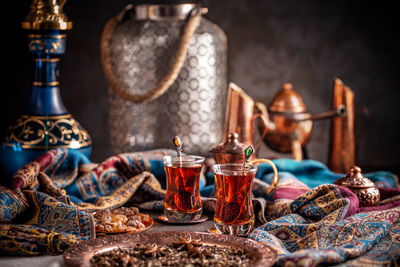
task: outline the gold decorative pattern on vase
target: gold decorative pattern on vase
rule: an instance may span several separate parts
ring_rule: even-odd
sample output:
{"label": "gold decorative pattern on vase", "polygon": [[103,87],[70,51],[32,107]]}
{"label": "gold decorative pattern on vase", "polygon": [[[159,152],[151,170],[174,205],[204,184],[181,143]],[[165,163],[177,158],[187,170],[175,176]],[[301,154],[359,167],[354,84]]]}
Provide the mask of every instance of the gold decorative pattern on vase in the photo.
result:
{"label": "gold decorative pattern on vase", "polygon": [[48,53],[55,53],[59,50],[60,46],[60,44],[58,40],[54,41],[50,40],[37,39],[33,39],[29,44],[29,49],[32,51],[42,51],[47,54]]}
{"label": "gold decorative pattern on vase", "polygon": [[5,145],[13,146],[17,143],[21,144],[21,147],[25,149],[35,149],[58,148],[62,147],[67,148],[81,148],[91,145],[91,140],[87,131],[83,129],[80,125],[69,113],[65,115],[55,116],[33,116],[23,115],[17,120],[15,124],[9,127],[9,130],[5,139]]}

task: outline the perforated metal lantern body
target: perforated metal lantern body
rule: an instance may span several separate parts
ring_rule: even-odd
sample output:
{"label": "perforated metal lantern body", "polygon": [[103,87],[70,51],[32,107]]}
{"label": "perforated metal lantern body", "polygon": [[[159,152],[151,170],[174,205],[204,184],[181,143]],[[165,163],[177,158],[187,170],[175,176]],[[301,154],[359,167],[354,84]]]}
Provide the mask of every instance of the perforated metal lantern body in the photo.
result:
{"label": "perforated metal lantern body", "polygon": [[[202,17],[200,24],[190,40],[185,61],[176,79],[164,94],[152,101],[137,103],[123,97],[111,86],[109,86],[109,121],[111,142],[114,153],[119,153],[159,148],[171,148],[171,137],[178,135],[182,138],[184,152],[192,154],[205,155],[209,149],[220,142],[223,137],[223,124],[227,84],[227,44],[225,34],[219,27]],[[200,8],[195,3],[184,5],[169,5],[167,9],[175,12],[154,12],[164,6],[134,6],[124,13],[124,17],[113,30],[108,42],[111,65],[117,79],[127,92],[133,94],[141,94],[152,90],[169,71],[173,60],[176,54],[181,35],[186,23],[186,18],[194,8]]]}

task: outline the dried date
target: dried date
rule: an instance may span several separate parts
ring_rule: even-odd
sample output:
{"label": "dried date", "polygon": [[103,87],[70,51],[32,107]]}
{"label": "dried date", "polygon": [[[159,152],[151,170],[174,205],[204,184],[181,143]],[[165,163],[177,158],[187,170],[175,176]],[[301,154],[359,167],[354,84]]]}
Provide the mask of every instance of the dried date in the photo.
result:
{"label": "dried date", "polygon": [[110,233],[131,232],[143,229],[152,224],[152,218],[148,215],[144,214],[140,214],[138,209],[135,207],[123,207],[113,210],[104,210],[98,211],[94,214],[94,218],[96,226],[96,232],[105,233]]}

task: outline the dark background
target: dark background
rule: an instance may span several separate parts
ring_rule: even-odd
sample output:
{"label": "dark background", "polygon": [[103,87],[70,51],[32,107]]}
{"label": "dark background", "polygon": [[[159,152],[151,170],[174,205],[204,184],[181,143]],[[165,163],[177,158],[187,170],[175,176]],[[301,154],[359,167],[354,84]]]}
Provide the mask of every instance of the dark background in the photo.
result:
{"label": "dark background", "polygon": [[[399,175],[399,155],[398,128],[400,117],[399,61],[400,57],[397,21],[397,8],[392,4],[374,1],[349,1],[345,0],[329,1],[289,1],[210,0],[204,1],[209,10],[206,17],[220,26],[228,35],[229,70],[230,80],[238,84],[256,100],[267,104],[285,82],[291,82],[302,97],[310,112],[315,113],[330,109],[333,78],[338,77],[354,91],[356,96],[356,111],[357,163],[367,171],[378,170],[390,170]],[[92,0],[76,1],[68,0],[63,9],[75,26],[68,34],[66,55],[61,59],[60,74],[62,100],[69,111],[89,132],[93,140],[92,160],[100,161],[113,154],[108,139],[107,83],[103,75],[100,58],[100,38],[105,22],[134,0]],[[18,1],[9,1],[3,7],[2,26],[4,31],[2,35],[3,46],[2,95],[0,104],[2,117],[0,128],[1,134],[22,112],[30,95],[31,58],[27,51],[25,35],[19,24],[28,13],[31,1]],[[328,153],[329,121],[315,122],[308,148],[310,157],[326,163]],[[260,155],[276,155],[264,146]]]}

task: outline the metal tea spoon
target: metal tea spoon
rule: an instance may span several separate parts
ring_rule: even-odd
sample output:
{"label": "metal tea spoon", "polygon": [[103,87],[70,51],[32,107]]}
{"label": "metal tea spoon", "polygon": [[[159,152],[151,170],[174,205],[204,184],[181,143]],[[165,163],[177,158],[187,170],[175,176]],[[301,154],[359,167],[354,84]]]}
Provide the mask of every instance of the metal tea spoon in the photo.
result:
{"label": "metal tea spoon", "polygon": [[180,137],[176,136],[173,139],[173,143],[174,143],[178,158],[179,158],[180,166],[182,166],[182,141]]}
{"label": "metal tea spoon", "polygon": [[175,146],[175,148],[177,152],[178,157],[181,158],[182,148],[182,140],[177,136],[176,135],[173,139],[173,142]]}

